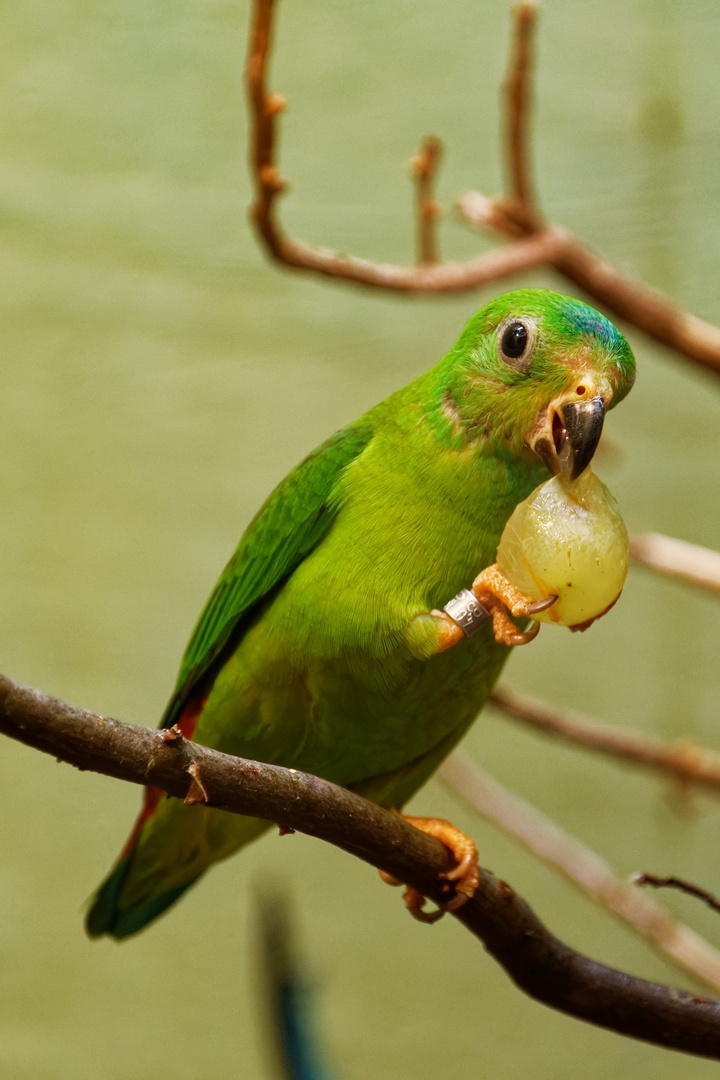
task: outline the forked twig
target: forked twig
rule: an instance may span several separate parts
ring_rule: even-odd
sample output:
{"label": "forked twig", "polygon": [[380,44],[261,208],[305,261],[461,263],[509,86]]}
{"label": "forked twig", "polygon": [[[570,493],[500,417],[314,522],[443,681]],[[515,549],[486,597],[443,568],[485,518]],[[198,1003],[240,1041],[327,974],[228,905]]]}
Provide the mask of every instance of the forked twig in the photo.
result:
{"label": "forked twig", "polygon": [[558,736],[566,741],[594,749],[612,757],[624,759],[671,776],[684,783],[690,782],[717,792],[720,787],[720,754],[688,740],[670,744],[635,731],[610,727],[540,702],[503,687],[496,687],[489,698],[491,705],[505,714],[547,734]]}
{"label": "forked twig", "polygon": [[250,161],[256,192],[250,214],[262,243],[273,258],[290,267],[367,286],[408,293],[443,293],[468,291],[539,266],[551,266],[611,312],[708,370],[720,373],[720,329],[678,307],[669,298],[622,273],[564,227],[545,224],[533,195],[529,164],[529,122],[535,5],[525,0],[514,11],[512,54],[506,84],[506,112],[505,135],[509,172],[509,194],[493,199],[478,192],[465,193],[456,203],[466,223],[509,238],[512,243],[461,262],[439,263],[430,220],[434,215],[428,201],[420,218],[420,267],[378,263],[286,237],[277,220],[276,200],[287,186],[278,169],[275,156],[277,118],[286,105],[281,94],[267,92],[267,72],[275,0],[254,0],[251,32],[246,72],[252,134]]}
{"label": "forked twig", "polygon": [[711,893],[700,887],[675,876],[661,877],[644,872],[639,872],[631,876],[631,882],[636,885],[643,886],[648,885],[655,888],[672,888],[694,897],[700,899],[716,912],[720,913],[720,901]]}
{"label": "forked twig", "polygon": [[[251,218],[262,241],[271,255],[285,265],[374,287],[412,293],[433,293],[465,291],[548,262],[556,252],[556,238],[549,235],[530,236],[509,247],[490,251],[461,262],[436,263],[434,245],[427,246],[430,233],[429,220],[433,213],[425,206],[421,243],[421,265],[417,267],[375,262],[287,238],[277,220],[277,198],[288,186],[279,171],[275,156],[277,118],[286,105],[284,96],[267,91],[267,65],[272,39],[274,0],[254,0],[246,74],[251,126],[250,166],[255,186],[255,198],[251,208]],[[432,178],[433,164],[429,171],[428,181]]]}
{"label": "forked twig", "polygon": [[646,897],[629,883],[618,877],[600,856],[569,835],[545,815],[510,791],[456,750],[440,767],[436,775],[451,790],[487,820],[521,843],[536,856],[559,871],[586,895],[618,917],[682,968],[714,989],[720,989],[720,952],[695,932],[675,918],[670,911]]}

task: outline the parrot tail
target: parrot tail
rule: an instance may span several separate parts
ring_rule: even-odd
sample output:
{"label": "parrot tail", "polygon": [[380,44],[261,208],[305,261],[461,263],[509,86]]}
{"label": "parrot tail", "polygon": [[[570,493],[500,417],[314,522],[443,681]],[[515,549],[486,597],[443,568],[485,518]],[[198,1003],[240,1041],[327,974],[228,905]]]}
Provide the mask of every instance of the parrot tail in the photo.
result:
{"label": "parrot tail", "polygon": [[148,900],[147,903],[125,908],[121,901],[122,890],[132,862],[132,856],[128,855],[121,859],[102,884],[95,897],[86,918],[86,931],[90,937],[95,938],[106,934],[119,940],[132,935],[152,921],[170,906],[195,882],[200,875],[187,882]]}
{"label": "parrot tail", "polygon": [[119,940],[136,933],[167,909],[215,862],[227,857],[271,826],[267,821],[232,814],[200,805],[189,806],[157,789],[148,788],[142,811],[120,858],[94,897],[85,924],[88,935],[93,938],[106,934]]}

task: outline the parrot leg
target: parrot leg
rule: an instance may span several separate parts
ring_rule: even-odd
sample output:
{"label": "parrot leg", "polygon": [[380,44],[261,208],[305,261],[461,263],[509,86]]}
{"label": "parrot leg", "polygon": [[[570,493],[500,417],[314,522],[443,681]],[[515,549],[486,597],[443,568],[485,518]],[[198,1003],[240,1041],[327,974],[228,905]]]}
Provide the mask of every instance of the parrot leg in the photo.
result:
{"label": "parrot leg", "polygon": [[541,626],[537,621],[528,631],[522,632],[510,618],[510,614],[523,619],[546,609],[556,602],[557,596],[553,595],[539,601],[523,593],[509,582],[496,563],[482,571],[476,578],[472,587],[472,593],[462,589],[443,610],[434,609],[429,613],[435,620],[438,630],[436,651],[442,653],[478,630],[488,618],[492,618],[495,641],[508,646],[522,645],[534,640]]}
{"label": "parrot leg", "polygon": [[[408,816],[394,810],[399,817],[428,835],[440,840],[452,853],[458,864],[441,876],[445,882],[444,891],[449,891],[453,883],[455,895],[435,911],[424,911],[425,896],[412,886],[407,887],[403,897],[406,907],[415,918],[422,922],[435,923],[445,912],[458,910],[475,892],[480,882],[477,850],[473,840],[456,827],[443,819]],[[387,884],[398,885],[403,884],[386,872],[379,871],[381,877]]]}
{"label": "parrot leg", "polygon": [[430,614],[436,621],[438,625],[439,636],[437,650],[439,652],[444,652],[465,638],[465,633],[461,627],[444,611],[433,609]]}
{"label": "parrot leg", "polygon": [[540,624],[536,623],[526,632],[521,632],[509,617],[508,610],[514,617],[526,617],[548,608],[557,600],[555,595],[540,602],[523,593],[510,583],[500,570],[496,563],[482,571],[473,583],[472,591],[476,598],[492,615],[494,636],[497,642],[510,646],[525,644],[534,639],[540,628]]}

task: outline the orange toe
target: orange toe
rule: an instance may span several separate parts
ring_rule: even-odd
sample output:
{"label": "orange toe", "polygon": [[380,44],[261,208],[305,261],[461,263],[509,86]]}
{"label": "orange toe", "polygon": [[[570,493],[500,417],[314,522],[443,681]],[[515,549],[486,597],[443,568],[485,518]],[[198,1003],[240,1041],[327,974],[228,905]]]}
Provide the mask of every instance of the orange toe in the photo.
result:
{"label": "orange toe", "polygon": [[497,563],[482,570],[473,583],[472,591],[478,601],[492,614],[494,635],[497,642],[509,646],[515,646],[528,643],[538,634],[540,624],[536,622],[527,632],[523,633],[513,622],[509,615],[525,618],[545,609],[555,603],[557,597],[549,597],[541,602],[523,593],[510,583],[500,570]]}
{"label": "orange toe", "polygon": [[[404,894],[404,901],[412,915],[420,921],[432,923],[441,917],[444,912],[457,910],[474,894],[480,883],[480,873],[477,850],[473,840],[452,824],[443,819],[407,816],[402,814],[397,815],[421,831],[441,841],[452,853],[456,860],[456,866],[441,875],[445,883],[443,890],[448,892],[452,889],[453,895],[436,911],[428,912],[424,910],[425,898],[417,889],[409,887]],[[382,879],[387,880],[387,875],[381,873]]]}
{"label": "orange toe", "polygon": [[421,892],[413,887],[408,887],[403,895],[403,899],[406,906],[412,916],[419,921],[426,923],[431,924],[439,920],[445,913],[445,907],[440,907],[434,910],[428,911],[424,909],[426,898]]}

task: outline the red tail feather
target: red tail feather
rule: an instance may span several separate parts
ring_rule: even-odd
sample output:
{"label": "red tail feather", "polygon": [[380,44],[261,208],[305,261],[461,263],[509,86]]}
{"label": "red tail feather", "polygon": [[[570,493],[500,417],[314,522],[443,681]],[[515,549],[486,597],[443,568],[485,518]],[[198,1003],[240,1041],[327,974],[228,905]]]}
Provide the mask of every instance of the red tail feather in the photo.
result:
{"label": "red tail feather", "polygon": [[[146,821],[153,815],[159,803],[166,793],[161,788],[149,787],[145,789],[143,806],[130,835],[120,855],[120,859],[124,858],[133,848]],[[207,700],[207,695],[190,700],[186,705],[176,724],[184,738],[192,740],[198,719]]]}

